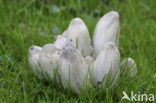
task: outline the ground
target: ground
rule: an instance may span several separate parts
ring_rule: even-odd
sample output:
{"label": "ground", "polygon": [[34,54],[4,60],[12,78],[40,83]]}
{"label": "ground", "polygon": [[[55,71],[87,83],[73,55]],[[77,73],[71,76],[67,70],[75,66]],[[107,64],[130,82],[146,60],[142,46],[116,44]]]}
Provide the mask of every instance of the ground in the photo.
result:
{"label": "ground", "polygon": [[[127,100],[121,100],[122,96],[123,96],[122,91],[125,91],[129,96],[132,90],[135,93],[141,93],[152,94],[156,93],[156,36],[155,32],[156,28],[156,4],[155,0],[87,0],[22,0],[0,0],[0,103],[32,103],[37,102],[41,103],[48,102],[102,102],[108,103],[121,102],[127,103]],[[121,77],[117,87],[111,90],[107,88],[103,90],[96,90],[92,89],[86,92],[82,92],[78,95],[73,92],[69,90],[65,90],[59,86],[55,82],[49,81],[42,81],[37,78],[32,72],[29,66],[27,56],[28,58],[28,48],[32,45],[36,45],[43,46],[44,44],[53,42],[54,38],[57,34],[61,34],[67,27],[71,19],[75,17],[79,17],[83,19],[86,24],[88,28],[90,33],[90,37],[92,37],[95,26],[100,17],[101,17],[106,13],[113,10],[118,11],[120,15],[120,30],[119,49],[121,56],[121,60],[127,57],[132,57],[135,61],[137,65],[138,70],[137,77],[131,78]]]}

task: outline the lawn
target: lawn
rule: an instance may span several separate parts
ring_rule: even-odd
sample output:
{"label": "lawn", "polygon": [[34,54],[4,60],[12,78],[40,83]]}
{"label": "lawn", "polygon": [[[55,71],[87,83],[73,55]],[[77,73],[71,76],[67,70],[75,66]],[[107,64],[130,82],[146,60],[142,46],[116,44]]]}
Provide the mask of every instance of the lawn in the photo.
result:
{"label": "lawn", "polygon": [[[123,91],[130,95],[131,91],[135,93],[152,94],[156,95],[156,4],[155,0],[87,0],[0,0],[0,103],[28,103],[61,102],[94,102],[102,102],[109,103],[120,102],[127,103],[127,100],[121,100]],[[94,36],[93,35],[94,29],[97,22],[104,14],[113,10],[118,11],[120,15],[120,30],[119,49],[121,56],[121,60],[127,57],[132,57],[135,61],[137,65],[138,71],[137,75],[133,78],[121,77],[117,87],[111,90],[107,88],[103,90],[97,90],[92,88],[91,90],[83,92],[83,91],[78,95],[70,90],[66,90],[62,88],[52,81],[40,80],[33,74],[29,66],[28,61],[28,48],[32,45],[37,45],[42,46],[48,43],[52,43],[54,39],[57,34],[62,34],[64,30],[68,27],[70,20],[75,17],[79,17],[83,19],[89,29],[90,37]]]}

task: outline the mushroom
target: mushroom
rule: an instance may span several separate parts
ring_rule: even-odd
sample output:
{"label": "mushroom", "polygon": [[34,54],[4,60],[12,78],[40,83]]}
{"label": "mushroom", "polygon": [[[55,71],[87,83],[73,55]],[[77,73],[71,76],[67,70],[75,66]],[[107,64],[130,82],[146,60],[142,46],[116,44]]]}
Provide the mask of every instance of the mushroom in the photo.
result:
{"label": "mushroom", "polygon": [[42,79],[41,70],[40,66],[39,65],[39,55],[42,49],[41,47],[37,46],[31,46],[28,51],[28,61],[30,66],[32,70],[35,74],[36,75],[37,75],[39,79]]}
{"label": "mushroom", "polygon": [[90,43],[90,39],[88,29],[85,24],[82,20],[83,19],[78,18],[74,18],[73,21],[72,19],[67,29],[63,34],[63,35],[67,37],[68,41],[76,47],[84,56],[88,56],[90,55],[92,51],[92,47]]}
{"label": "mushroom", "polygon": [[39,55],[39,61],[41,69],[46,78],[50,77],[49,78],[49,79],[53,79],[54,77],[54,73],[57,73],[58,63],[59,55],[58,51],[55,47],[54,44],[47,44],[45,45],[44,45],[42,50]]}
{"label": "mushroom", "polygon": [[85,61],[84,58],[78,50],[73,46],[69,44],[69,45],[66,46],[63,50],[60,56],[59,61],[59,67],[58,71],[61,79],[62,85],[63,83],[64,88],[68,88],[71,87],[71,89],[75,91],[77,93],[81,92],[80,91],[80,87],[81,88],[85,89],[86,87],[89,83],[88,66]]}
{"label": "mushroom", "polygon": [[64,48],[68,43],[67,38],[65,36],[61,35],[57,35],[55,42],[54,41],[55,48],[60,50]]}
{"label": "mushroom", "polygon": [[133,59],[131,58],[128,58],[124,59],[121,63],[121,73],[128,72],[128,75],[131,77],[135,76],[137,73],[137,67]]}
{"label": "mushroom", "polygon": [[94,32],[93,39],[93,45],[95,50],[94,57],[95,59],[99,53],[103,50],[105,44],[110,41],[111,42],[115,44],[115,46],[118,46],[118,42],[120,30],[119,19],[119,14],[117,12],[113,11],[109,12],[102,17],[98,22],[96,25]]}
{"label": "mushroom", "polygon": [[[106,81],[110,83],[110,85],[108,86],[112,87],[116,84],[120,71],[120,54],[118,49],[115,45],[115,44],[111,42],[107,42],[109,43],[106,43],[104,47],[103,48],[103,49],[98,55],[94,63],[94,66],[91,71],[93,71],[89,74],[92,74],[92,77],[94,81],[95,86],[99,85],[102,88],[104,85],[105,87]],[[109,81],[106,80],[109,79]]]}

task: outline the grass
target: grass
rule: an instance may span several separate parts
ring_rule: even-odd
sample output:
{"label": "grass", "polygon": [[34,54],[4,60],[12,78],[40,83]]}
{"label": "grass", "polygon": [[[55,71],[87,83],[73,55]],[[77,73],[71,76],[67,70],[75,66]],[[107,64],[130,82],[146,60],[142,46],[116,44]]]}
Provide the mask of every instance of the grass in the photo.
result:
{"label": "grass", "polygon": [[[155,0],[91,0],[64,0],[22,0],[0,0],[0,103],[30,103],[59,102],[103,102],[108,103],[121,102],[125,103],[129,102],[125,100],[121,101],[122,95],[123,97],[122,91],[126,91],[129,95],[131,91],[144,93],[151,94],[156,94],[156,37],[155,33],[156,27],[156,13]],[[33,44],[43,46],[44,44],[53,42],[54,37],[58,34],[61,34],[67,27],[71,19],[75,17],[79,17],[83,19],[89,30],[91,38],[92,37],[95,26],[100,17],[106,13],[111,10],[115,10],[119,12],[120,16],[120,24],[121,28],[119,44],[119,48],[121,55],[122,60],[127,57],[132,57],[135,61],[137,65],[138,70],[137,77],[132,78],[128,78],[122,77],[119,82],[117,87],[112,90],[108,90],[107,88],[103,90],[93,90],[86,92],[81,92],[79,96],[69,90],[65,90],[59,87],[53,82],[42,81],[38,80],[36,76],[32,72],[29,66],[27,58],[28,56],[28,48]]]}

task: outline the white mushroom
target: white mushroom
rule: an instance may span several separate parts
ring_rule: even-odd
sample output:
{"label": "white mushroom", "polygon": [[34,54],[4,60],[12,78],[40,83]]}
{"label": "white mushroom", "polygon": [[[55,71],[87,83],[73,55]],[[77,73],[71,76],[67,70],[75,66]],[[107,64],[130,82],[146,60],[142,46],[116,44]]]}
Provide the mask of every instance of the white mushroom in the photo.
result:
{"label": "white mushroom", "polygon": [[128,73],[130,77],[132,77],[136,75],[137,73],[137,68],[135,63],[133,59],[131,58],[128,58],[124,59],[121,63],[121,67],[122,67],[121,69],[121,73],[128,72],[130,73]]}
{"label": "white mushroom", "polygon": [[66,37],[62,35],[57,35],[55,42],[54,41],[55,48],[60,50],[64,48],[69,42],[68,42]]}
{"label": "white mushroom", "polygon": [[119,14],[117,12],[113,11],[112,11],[110,12],[109,12],[102,17],[98,22],[96,25],[94,32],[93,40],[93,44],[95,51],[94,57],[96,58],[96,56],[101,52],[99,51],[103,50],[105,44],[110,41],[111,42],[112,42],[117,46],[118,46],[118,42],[120,29],[119,20]]}
{"label": "white mushroom", "polygon": [[88,29],[83,21],[79,18],[75,18],[72,20],[71,21],[68,28],[63,34],[65,36],[66,36],[70,43],[74,45],[84,56],[88,56],[90,55],[92,51],[92,47],[90,43],[90,39]]}
{"label": "white mushroom", "polygon": [[120,55],[119,51],[116,46],[111,42],[107,42],[109,43],[106,43],[103,49],[98,55],[94,63],[94,67],[92,71],[92,73],[90,73],[93,77],[95,84],[96,85],[100,84],[100,88],[101,87],[105,86],[106,80],[107,79],[111,79],[108,82],[110,83],[109,87],[113,87],[117,81],[120,71]]}
{"label": "white mushroom", "polygon": [[43,48],[39,55],[39,61],[42,71],[45,75],[45,77],[49,76],[51,80],[52,79],[54,78],[54,73],[58,73],[56,72],[58,67],[58,63],[59,55],[60,55],[58,50],[55,48],[54,44],[45,44],[47,45],[43,46]]}
{"label": "white mushroom", "polygon": [[79,93],[81,87],[82,88],[86,88],[87,84],[89,83],[88,66],[85,61],[83,57],[79,51],[73,46],[71,45],[67,45],[64,49],[61,55],[60,54],[59,65],[59,70],[58,70],[62,83],[64,87],[65,88],[69,88],[69,86],[77,93]]}
{"label": "white mushroom", "polygon": [[33,72],[37,75],[39,79],[42,79],[41,70],[40,66],[39,65],[39,55],[42,49],[41,47],[37,46],[31,46],[28,51],[28,61]]}

